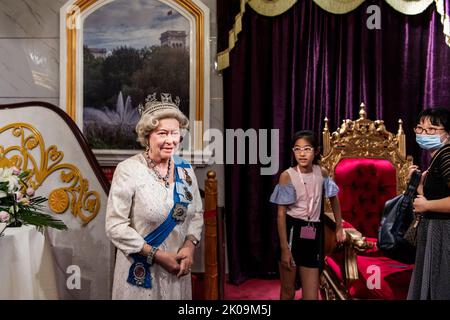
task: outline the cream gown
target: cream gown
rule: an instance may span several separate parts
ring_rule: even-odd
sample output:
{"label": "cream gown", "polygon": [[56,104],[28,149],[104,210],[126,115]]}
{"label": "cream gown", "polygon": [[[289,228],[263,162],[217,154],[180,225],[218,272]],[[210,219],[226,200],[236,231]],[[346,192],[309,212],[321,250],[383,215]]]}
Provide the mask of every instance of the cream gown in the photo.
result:
{"label": "cream gown", "polygon": [[[159,226],[166,218],[173,205],[173,196],[174,182],[167,188],[157,179],[155,174],[147,166],[144,156],[140,153],[119,163],[114,174],[109,195],[106,214],[106,233],[117,249],[112,298],[117,299],[142,299],[161,300],[166,299],[179,300],[192,298],[190,274],[179,278],[169,273],[156,263],[151,268],[152,288],[148,289],[132,285],[127,282],[128,274],[132,261],[130,254],[140,252],[145,242],[143,238]],[[186,220],[182,224],[178,224],[160,246],[160,250],[176,253],[183,244],[186,235],[191,234],[200,239],[203,226],[203,208],[196,177],[192,169],[187,169],[189,174],[192,179],[193,201],[188,207]]]}

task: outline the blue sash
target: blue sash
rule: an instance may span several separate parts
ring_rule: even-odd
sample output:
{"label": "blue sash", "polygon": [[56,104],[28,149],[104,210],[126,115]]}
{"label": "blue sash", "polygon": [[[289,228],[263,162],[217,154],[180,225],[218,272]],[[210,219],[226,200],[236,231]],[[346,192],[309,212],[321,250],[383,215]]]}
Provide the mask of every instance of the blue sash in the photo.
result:
{"label": "blue sash", "polygon": [[[145,242],[153,247],[159,247],[164,241],[178,223],[183,223],[187,213],[187,208],[192,199],[192,183],[186,169],[191,167],[189,163],[180,157],[174,156],[174,163],[175,183],[173,195],[174,205],[163,223],[150,233],[144,237]],[[130,267],[127,282],[134,285],[146,288],[152,288],[150,266],[147,262],[147,257],[143,256],[138,253],[135,253],[130,255],[133,259],[133,263]],[[180,178],[179,170],[184,171],[185,175],[184,179]]]}

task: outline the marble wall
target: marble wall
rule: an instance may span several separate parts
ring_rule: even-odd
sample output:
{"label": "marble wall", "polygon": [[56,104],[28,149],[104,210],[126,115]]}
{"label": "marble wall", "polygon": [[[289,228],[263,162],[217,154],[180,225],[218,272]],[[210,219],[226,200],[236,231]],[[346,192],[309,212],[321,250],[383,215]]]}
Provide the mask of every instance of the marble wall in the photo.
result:
{"label": "marble wall", "polygon": [[[217,49],[217,29],[216,6],[216,0],[201,0],[205,5],[209,7],[210,11],[210,89],[210,128],[218,129],[224,132],[223,114],[224,116],[223,107],[223,89],[222,76],[215,68]],[[224,206],[224,166],[220,164],[195,169],[199,180],[204,180],[204,179],[208,170],[215,170],[217,176],[219,193],[218,191],[218,206]],[[204,186],[204,181],[199,181],[202,189]]]}
{"label": "marble wall", "polygon": [[57,106],[59,102],[59,9],[66,0],[25,0],[21,1],[9,0],[0,0],[0,104],[37,100],[49,102]]}

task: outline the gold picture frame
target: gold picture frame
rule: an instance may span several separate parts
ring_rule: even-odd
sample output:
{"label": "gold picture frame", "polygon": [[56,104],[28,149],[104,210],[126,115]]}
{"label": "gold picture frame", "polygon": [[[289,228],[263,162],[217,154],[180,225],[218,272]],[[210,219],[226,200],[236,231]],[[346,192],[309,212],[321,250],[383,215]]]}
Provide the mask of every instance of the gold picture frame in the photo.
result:
{"label": "gold picture frame", "polygon": [[[191,122],[191,134],[188,153],[197,154],[203,150],[203,134],[209,128],[210,82],[209,78],[210,68],[209,35],[209,9],[199,0],[155,0],[172,8],[189,20],[190,26],[190,92],[189,118]],[[60,105],[82,130],[83,93],[83,21],[90,14],[99,8],[116,0],[69,0],[60,10],[61,43],[60,70]],[[137,151],[134,150],[93,150],[102,166],[114,165]],[[185,149],[182,154],[187,154]]]}

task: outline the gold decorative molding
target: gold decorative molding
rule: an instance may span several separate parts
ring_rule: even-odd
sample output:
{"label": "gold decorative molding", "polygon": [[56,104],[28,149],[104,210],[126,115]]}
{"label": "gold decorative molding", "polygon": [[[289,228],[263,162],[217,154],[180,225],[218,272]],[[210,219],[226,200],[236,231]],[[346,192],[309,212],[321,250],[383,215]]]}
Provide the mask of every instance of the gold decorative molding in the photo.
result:
{"label": "gold decorative molding", "polygon": [[44,139],[37,129],[31,125],[26,123],[12,123],[4,127],[0,128],[0,133],[5,135],[9,132],[12,134],[8,141],[19,140],[9,146],[0,145],[0,162],[14,166],[24,171],[29,171],[30,175],[26,178],[27,184],[36,190],[53,174],[60,173],[60,178],[63,183],[68,184],[68,186],[58,188],[51,191],[48,197],[49,208],[54,212],[59,214],[63,213],[70,207],[72,214],[82,220],[84,224],[87,224],[95,218],[99,211],[101,204],[100,194],[96,191],[89,190],[89,181],[83,177],[80,171],[75,165],[68,163],[62,163],[64,156],[64,152],[59,150],[54,144],[46,148]]}
{"label": "gold decorative molding", "polygon": [[336,296],[332,288],[331,287],[331,281],[327,281],[327,276],[328,274],[326,270],[324,270],[322,274],[320,276],[320,289],[322,293],[324,296],[324,300],[336,300]]}
{"label": "gold decorative molding", "polygon": [[338,14],[344,14],[354,10],[364,2],[364,0],[313,0],[316,4],[324,10],[331,13]]}
{"label": "gold decorative molding", "polygon": [[[77,32],[81,30],[79,26],[81,17],[86,10],[95,5],[97,5],[103,0],[79,0],[74,2],[66,14],[66,57],[66,112],[76,123],[76,112],[77,108],[76,93],[81,88],[77,88],[77,78],[82,75],[77,75],[77,51],[81,48],[83,44],[76,41],[83,38],[77,37]],[[204,13],[192,0],[172,0],[193,16],[195,20],[196,56],[191,58],[195,63],[195,72],[196,90],[195,94],[196,108],[196,121],[201,121],[202,125],[201,131],[203,132],[205,101],[204,102],[205,82],[204,76],[205,68],[204,64],[205,58],[205,49],[204,45],[206,40],[204,31],[205,25]],[[196,141],[200,149],[202,149],[203,141],[201,135]]]}
{"label": "gold decorative molding", "polygon": [[366,240],[359,231],[353,228],[344,228],[346,239],[344,246],[344,261],[345,279],[347,287],[353,281],[358,280],[359,276],[357,265],[357,252],[363,252],[374,247],[375,244]]}
{"label": "gold decorative molding", "polygon": [[[196,121],[201,121],[201,132],[203,133],[204,129],[204,92],[205,88],[204,77],[204,68],[205,54],[204,45],[205,41],[209,41],[209,39],[205,39],[204,29],[205,25],[204,26],[205,21],[204,14],[202,10],[190,0],[174,0],[177,3],[195,17],[196,43],[196,58],[195,56],[196,64]],[[202,150],[203,140],[203,134],[201,136],[197,135],[197,144]]]}
{"label": "gold decorative molding", "polygon": [[217,60],[218,70],[222,70],[226,68],[230,65],[229,53],[234,47],[237,42],[238,38],[238,34],[242,31],[242,19],[245,12],[245,5],[250,0],[241,0],[240,5],[240,11],[235,17],[235,22],[232,28],[229,32],[228,44],[228,48],[222,51],[217,54]]}
{"label": "gold decorative molding", "polygon": [[50,192],[49,196],[48,197],[48,201],[50,209],[55,213],[60,214],[66,211],[69,205],[69,198],[67,194],[61,187]]}
{"label": "gold decorative molding", "polygon": [[[399,12],[403,14],[410,15],[414,15],[419,14],[426,10],[428,7],[434,0],[385,0],[392,8]],[[324,10],[331,13],[338,14],[345,14],[354,10],[362,4],[365,0],[313,0],[316,4]]]}
{"label": "gold decorative molding", "polygon": [[450,46],[450,19],[449,15],[447,15],[444,9],[444,0],[435,0],[436,4],[436,9],[439,14],[440,14],[441,18],[440,20],[443,26],[443,32],[445,36],[445,41],[448,46]]}
{"label": "gold decorative molding", "polygon": [[407,15],[414,15],[422,13],[424,11],[432,4],[434,0],[412,0],[414,1],[408,0],[385,0],[389,5],[397,11]]}
{"label": "gold decorative molding", "polygon": [[348,300],[346,292],[340,289],[338,284],[339,282],[334,274],[328,270],[327,265],[320,276],[320,288],[321,292],[324,296],[324,300]]}
{"label": "gold decorative molding", "polygon": [[78,0],[71,6],[69,11],[66,14],[66,51],[67,58],[66,63],[66,113],[76,122],[76,111],[77,71],[77,31],[79,28],[79,24],[80,14],[99,0]]}
{"label": "gold decorative molding", "polygon": [[258,13],[262,15],[271,17],[279,15],[285,12],[291,8],[298,0],[249,0],[249,6]]}
{"label": "gold decorative molding", "polygon": [[343,121],[341,127],[330,135],[327,118],[325,118],[325,124],[323,134],[323,148],[324,152],[321,164],[333,175],[337,164],[344,158],[374,158],[385,159],[391,162],[396,170],[397,176],[397,194],[401,193],[406,189],[408,170],[409,166],[412,165],[412,156],[406,156],[405,137],[401,120],[399,120],[399,126],[398,133],[395,135],[386,130],[383,119],[374,121],[366,119],[365,104],[361,103],[359,112],[360,118],[355,121],[347,119]]}
{"label": "gold decorative molding", "polygon": [[[344,247],[344,258],[345,286],[348,288],[352,282],[358,279],[359,275],[357,265],[357,261],[356,252],[352,245],[350,244],[345,244]],[[346,234],[347,236],[348,238],[348,234]]]}
{"label": "gold decorative molding", "polygon": [[269,16],[275,16],[285,12],[291,8],[298,0],[272,0],[274,1],[266,0],[241,0],[240,5],[240,9],[239,13],[235,17],[235,22],[229,32],[228,41],[228,48],[222,51],[217,54],[217,66],[218,70],[222,70],[226,68],[230,65],[230,61],[229,54],[234,47],[237,42],[238,38],[238,34],[242,31],[242,22],[243,16],[245,12],[245,7],[247,3],[258,13],[262,15]]}
{"label": "gold decorative molding", "polygon": [[13,163],[8,159],[3,157],[3,156],[0,152],[0,168],[8,168],[13,167]]}

